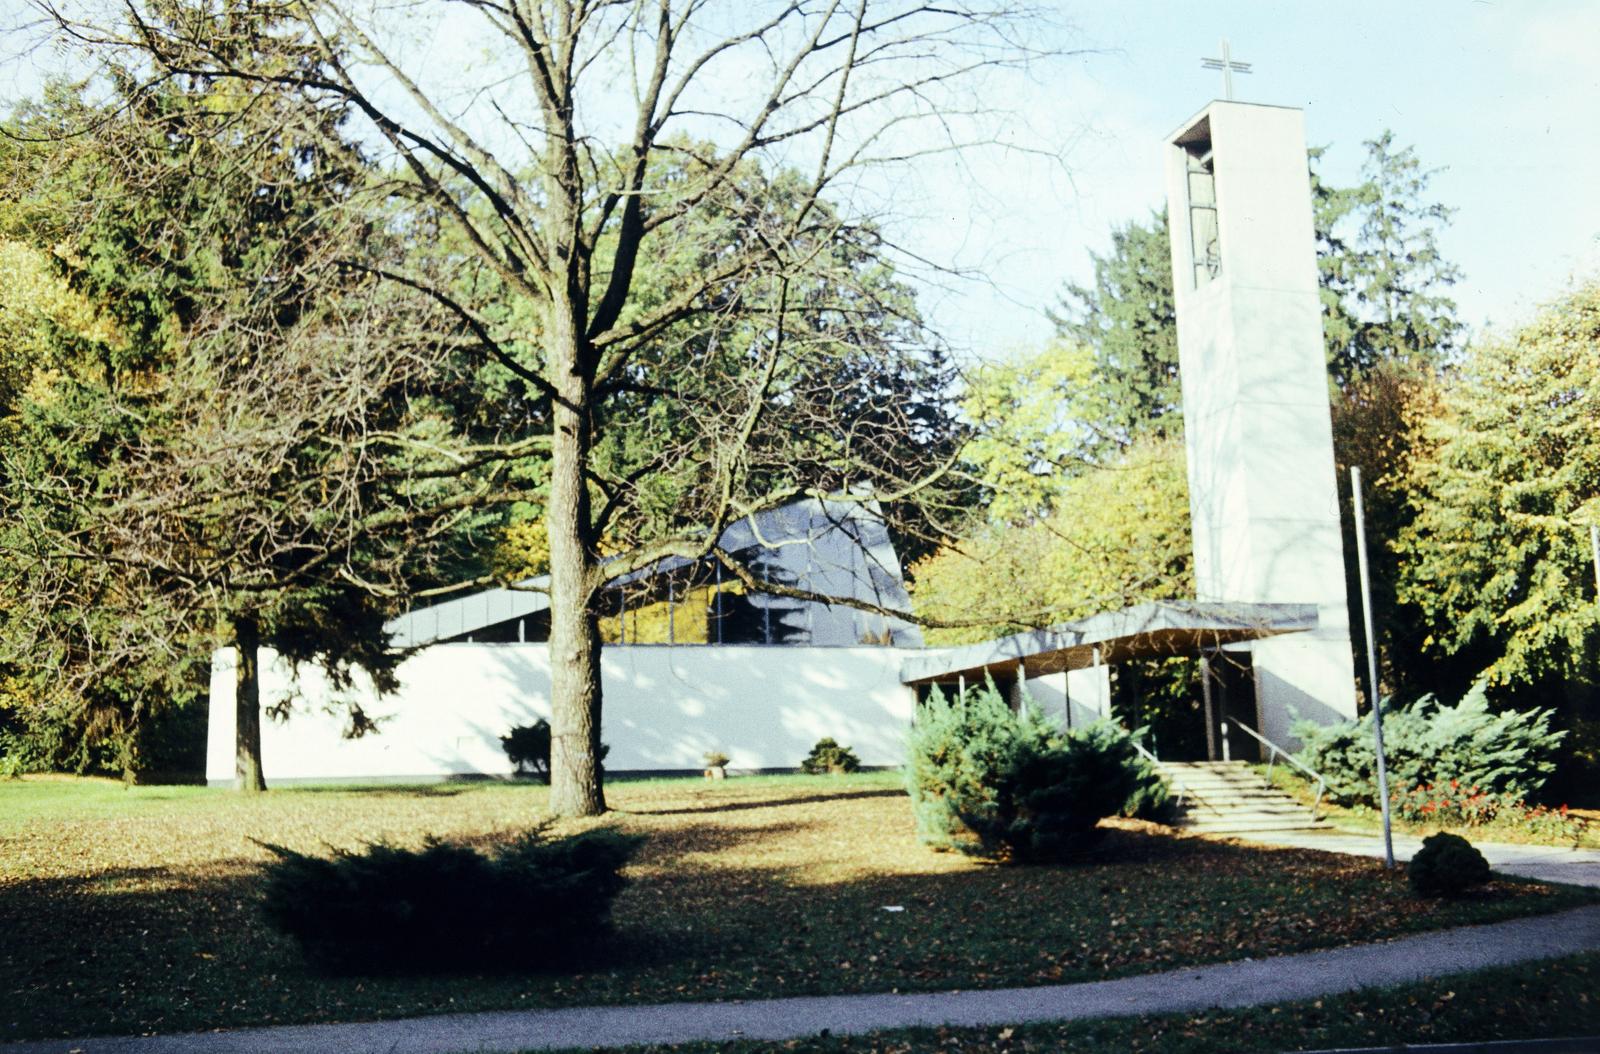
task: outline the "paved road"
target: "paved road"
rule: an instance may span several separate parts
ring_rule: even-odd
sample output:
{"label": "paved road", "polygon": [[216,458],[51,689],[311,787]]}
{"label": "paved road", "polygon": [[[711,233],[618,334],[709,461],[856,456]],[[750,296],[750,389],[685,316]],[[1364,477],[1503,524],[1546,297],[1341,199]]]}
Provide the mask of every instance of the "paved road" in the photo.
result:
{"label": "paved road", "polygon": [[[1600,850],[1473,842],[1495,871],[1540,880],[1600,888]],[[1228,835],[1234,838],[1266,844],[1318,849],[1350,855],[1383,857],[1382,835],[1362,835],[1316,831],[1301,832],[1271,832]],[[1422,843],[1420,839],[1398,835],[1393,842],[1397,860],[1409,860]]]}
{"label": "paved road", "polygon": [[1552,915],[1418,935],[1388,942],[1073,985],[901,995],[854,995],[747,1002],[694,1003],[452,1015],[363,1023],[300,1026],[149,1037],[84,1039],[0,1045],[0,1054],[243,1054],[451,1054],[744,1038],[773,1041],[814,1035],[823,1029],[849,1034],[917,1025],[997,1026],[1038,1021],[1140,1015],[1285,1002],[1600,949],[1599,904]]}

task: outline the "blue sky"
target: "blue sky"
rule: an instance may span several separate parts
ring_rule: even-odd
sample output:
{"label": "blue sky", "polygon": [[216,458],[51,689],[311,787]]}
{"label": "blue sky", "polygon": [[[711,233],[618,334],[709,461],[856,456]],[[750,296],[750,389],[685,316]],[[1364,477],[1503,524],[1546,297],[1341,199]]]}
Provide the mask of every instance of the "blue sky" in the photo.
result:
{"label": "blue sky", "polygon": [[1293,2],[1121,0],[1060,5],[1059,45],[1093,50],[1036,72],[1036,85],[1012,105],[1060,163],[1017,156],[981,165],[983,192],[954,177],[929,195],[947,206],[937,222],[902,232],[914,245],[930,239],[929,252],[951,251],[984,270],[993,286],[969,282],[925,297],[929,312],[957,343],[984,357],[1036,344],[1051,333],[1042,316],[1065,278],[1087,279],[1091,250],[1104,250],[1113,224],[1147,215],[1164,194],[1159,146],[1167,133],[1222,91],[1220,75],[1200,68],[1227,35],[1235,58],[1253,63],[1254,73],[1235,77],[1236,99],[1305,108],[1309,143],[1329,146],[1322,172],[1335,185],[1356,181],[1364,142],[1388,127],[1437,174],[1432,197],[1458,210],[1441,240],[1443,251],[1466,272],[1453,294],[1472,327],[1513,324],[1582,276],[1600,277],[1600,1],[1444,0]]}
{"label": "blue sky", "polygon": [[[1437,173],[1432,198],[1458,210],[1440,244],[1466,276],[1453,292],[1470,327],[1514,324],[1581,277],[1600,273],[1600,0],[1096,0],[1055,0],[1053,24],[1037,26],[1035,41],[1078,54],[1038,64],[1028,76],[998,75],[985,85],[985,103],[1010,113],[997,121],[1015,147],[915,162],[915,167],[863,185],[846,205],[883,217],[893,237],[925,258],[959,265],[977,277],[925,283],[923,310],[965,356],[991,358],[1039,345],[1051,336],[1045,314],[1065,281],[1089,278],[1092,251],[1105,249],[1113,225],[1148,216],[1164,194],[1160,147],[1167,134],[1221,91],[1220,76],[1199,64],[1228,36],[1235,58],[1253,63],[1253,73],[1234,78],[1237,99],[1305,108],[1309,143],[1329,147],[1321,171],[1335,185],[1356,181],[1364,142],[1388,128]],[[481,60],[476,35],[439,32],[419,22],[412,35],[423,67],[454,85]],[[2,64],[0,96],[29,94],[57,54],[49,50]],[[0,0],[1,28],[17,27],[30,19],[26,0]],[[740,85],[721,88],[737,100]]]}

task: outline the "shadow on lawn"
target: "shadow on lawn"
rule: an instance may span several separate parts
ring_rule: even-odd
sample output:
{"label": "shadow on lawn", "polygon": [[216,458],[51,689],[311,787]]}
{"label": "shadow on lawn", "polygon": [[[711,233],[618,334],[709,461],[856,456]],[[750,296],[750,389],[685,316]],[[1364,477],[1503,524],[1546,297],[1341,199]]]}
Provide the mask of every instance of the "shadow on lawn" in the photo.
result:
{"label": "shadow on lawn", "polygon": [[368,1018],[528,1005],[529,992],[539,995],[535,1005],[549,1005],[546,993],[574,975],[682,973],[675,963],[689,956],[710,954],[715,944],[665,939],[658,933],[618,928],[564,949],[531,948],[530,961],[463,968],[325,973],[307,962],[294,941],[269,928],[261,910],[262,876],[255,861],[236,860],[203,869],[127,868],[65,878],[42,878],[0,884],[0,1005],[0,1048],[9,1040],[55,1036],[193,1031],[198,1029]]}
{"label": "shadow on lawn", "polygon": [[803,863],[763,867],[765,843],[817,831],[813,823],[778,823],[743,828],[709,818],[653,832],[614,908],[615,928],[548,966],[402,974],[323,975],[304,965],[293,942],[268,929],[259,910],[260,864],[240,857],[197,868],[135,868],[0,882],[0,989],[9,1004],[0,1020],[0,1040],[49,1035],[159,1031],[525,1007],[1055,983],[1389,937],[1408,930],[1504,917],[1520,898],[1570,902],[1573,895],[1502,883],[1481,901],[1451,904],[1416,901],[1399,877],[1372,861],[1296,849],[1277,850],[1172,836],[1154,828],[1116,828],[1076,864],[908,870],[812,871]]}
{"label": "shadow on lawn", "polygon": [[347,795],[367,797],[452,797],[490,786],[511,786],[544,787],[544,782],[534,779],[507,779],[490,776],[463,775],[446,778],[438,782],[385,784],[381,783],[321,784],[287,784],[278,788],[295,794],[326,795]]}
{"label": "shadow on lawn", "polygon": [[905,797],[907,792],[899,788],[851,791],[829,794],[825,793],[803,796],[786,796],[751,801],[747,800],[718,801],[675,808],[653,809],[620,809],[613,810],[621,815],[644,816],[662,816],[708,814],[828,803],[862,799]]}

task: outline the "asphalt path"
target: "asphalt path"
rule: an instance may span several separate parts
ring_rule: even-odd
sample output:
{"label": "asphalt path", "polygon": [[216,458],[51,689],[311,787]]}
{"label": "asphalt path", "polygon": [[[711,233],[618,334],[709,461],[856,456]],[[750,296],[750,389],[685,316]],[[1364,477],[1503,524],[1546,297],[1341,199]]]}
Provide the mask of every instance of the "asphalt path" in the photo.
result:
{"label": "asphalt path", "polygon": [[[1600,850],[1550,846],[1501,844],[1473,841],[1494,871],[1544,881],[1600,888]],[[1301,832],[1269,832],[1257,834],[1235,834],[1230,837],[1261,844],[1313,849],[1344,854],[1382,858],[1384,852],[1381,834],[1363,835],[1317,831]],[[1393,840],[1397,862],[1408,861],[1421,845],[1421,839],[1400,835]]]}
{"label": "asphalt path", "polygon": [[625,1046],[633,1044],[743,1039],[776,1041],[832,1033],[858,1033],[915,1026],[998,1026],[1044,1021],[1148,1015],[1289,1002],[1600,949],[1600,904],[1554,914],[1416,935],[1385,942],[1070,985],[907,994],[869,994],[736,1002],[680,1003],[445,1015],[360,1023],[325,1024],[141,1037],[110,1037],[0,1044],[0,1054],[315,1054],[447,1054]]}

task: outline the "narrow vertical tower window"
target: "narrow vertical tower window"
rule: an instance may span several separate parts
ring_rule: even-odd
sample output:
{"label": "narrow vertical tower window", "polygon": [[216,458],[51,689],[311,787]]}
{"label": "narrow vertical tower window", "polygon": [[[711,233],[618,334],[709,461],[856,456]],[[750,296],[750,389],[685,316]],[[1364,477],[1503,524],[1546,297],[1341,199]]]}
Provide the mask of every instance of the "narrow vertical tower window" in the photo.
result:
{"label": "narrow vertical tower window", "polygon": [[1209,141],[1188,147],[1187,180],[1193,273],[1193,287],[1198,288],[1215,279],[1221,272],[1220,238],[1213,161]]}

